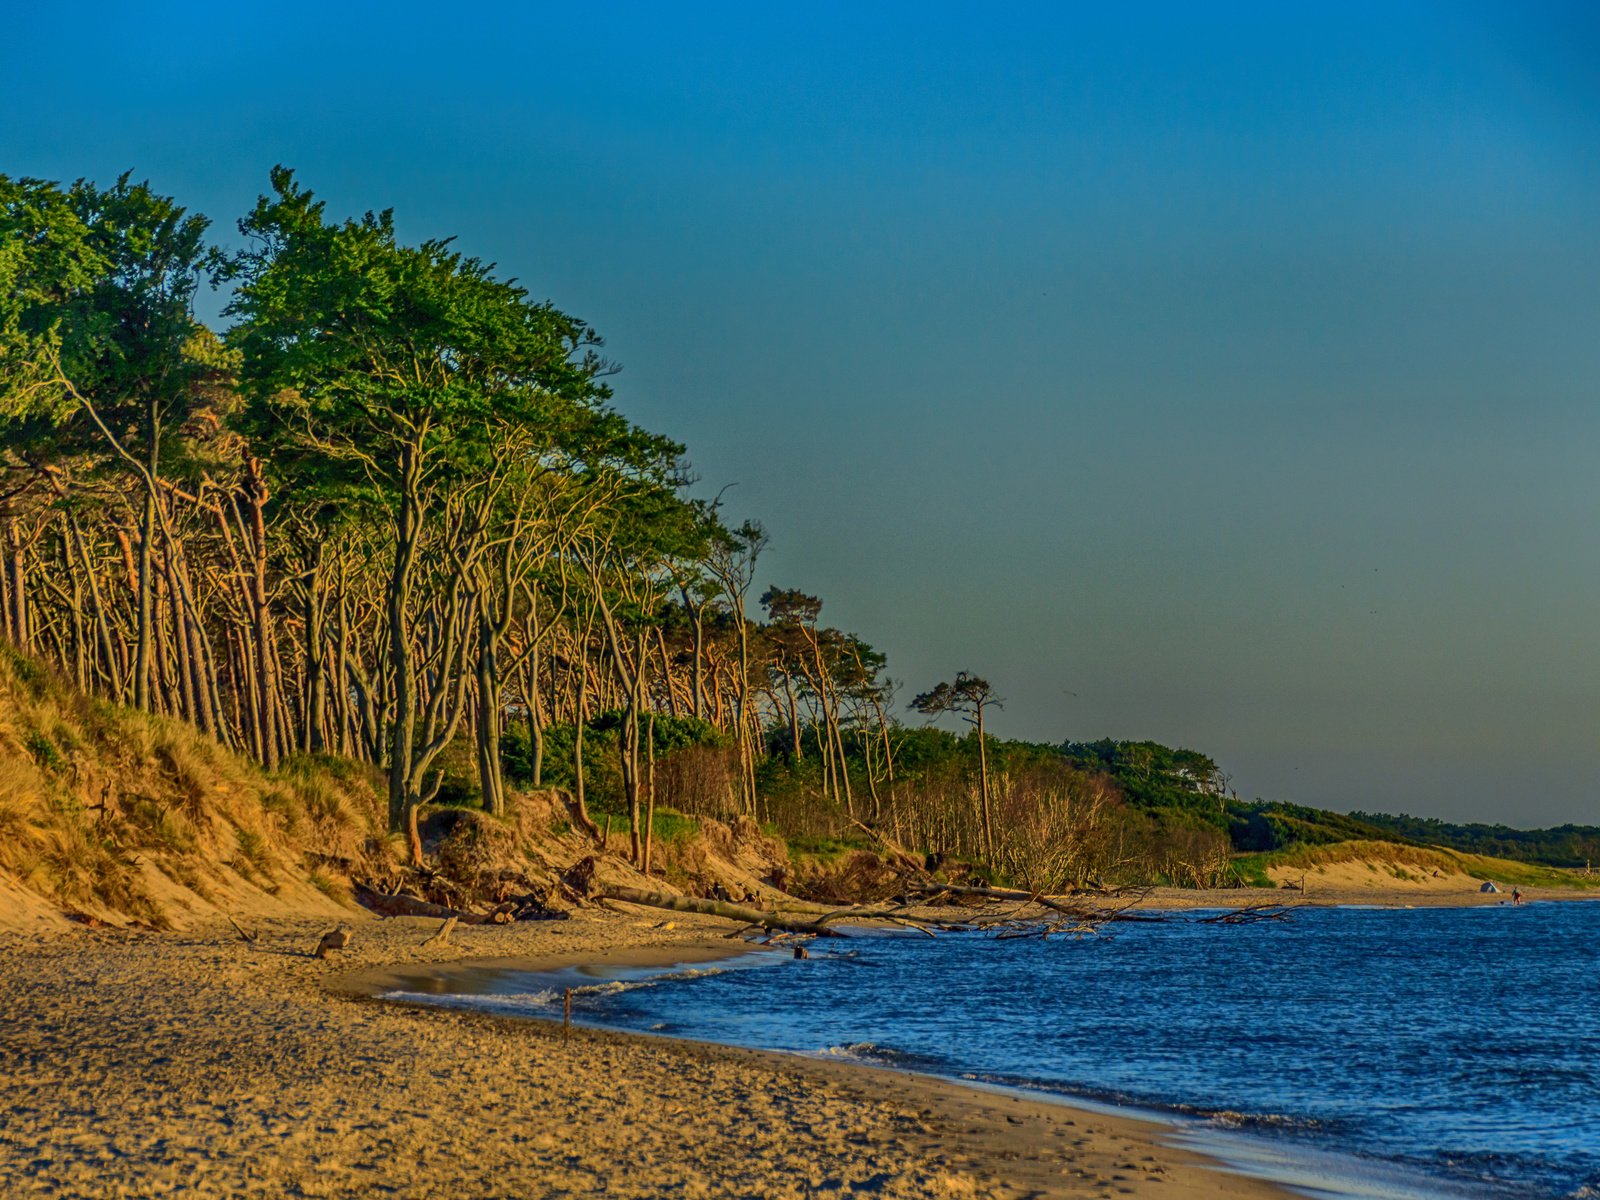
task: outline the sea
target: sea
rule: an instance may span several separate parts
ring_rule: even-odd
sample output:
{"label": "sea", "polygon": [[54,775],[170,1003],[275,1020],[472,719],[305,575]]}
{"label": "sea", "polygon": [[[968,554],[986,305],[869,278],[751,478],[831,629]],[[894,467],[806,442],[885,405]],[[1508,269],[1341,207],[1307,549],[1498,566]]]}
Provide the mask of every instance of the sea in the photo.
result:
{"label": "sea", "polygon": [[1100,936],[1003,936],[992,932],[886,933],[849,930],[851,936],[813,941],[807,960],[769,950],[699,967],[627,971],[479,972],[392,997],[559,1019],[570,986],[574,1021],[617,1029],[851,1060],[1157,1115],[1173,1123],[1173,1138],[1244,1172],[1272,1177],[1311,1197],[1464,1198],[1600,1198],[1600,902],[1571,901],[1444,908],[1308,907],[1289,910],[1286,919],[1233,924],[1205,921],[1214,911],[1173,911],[1158,921],[1110,924]]}

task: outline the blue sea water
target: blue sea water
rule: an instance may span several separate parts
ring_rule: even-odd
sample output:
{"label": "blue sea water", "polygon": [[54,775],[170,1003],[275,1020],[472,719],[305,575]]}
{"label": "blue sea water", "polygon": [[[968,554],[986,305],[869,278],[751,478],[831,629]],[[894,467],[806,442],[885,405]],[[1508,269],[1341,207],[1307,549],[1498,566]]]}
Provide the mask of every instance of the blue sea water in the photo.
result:
{"label": "blue sea water", "polygon": [[[1239,1159],[1306,1162],[1333,1151],[1333,1161],[1361,1165],[1367,1194],[1600,1198],[1600,902],[1419,909],[1305,908],[1286,921],[1236,925],[1204,924],[1195,913],[1174,913],[1160,923],[1118,924],[1112,937],[1004,939],[978,933],[919,936],[859,936],[814,943],[809,961],[766,955],[737,964],[584,983],[574,998],[574,1019],[619,1028],[803,1053],[838,1055],[928,1072],[1188,1114],[1190,1129],[1233,1131]],[[562,992],[551,977],[502,972],[473,981],[480,995],[430,998],[549,1017]]]}

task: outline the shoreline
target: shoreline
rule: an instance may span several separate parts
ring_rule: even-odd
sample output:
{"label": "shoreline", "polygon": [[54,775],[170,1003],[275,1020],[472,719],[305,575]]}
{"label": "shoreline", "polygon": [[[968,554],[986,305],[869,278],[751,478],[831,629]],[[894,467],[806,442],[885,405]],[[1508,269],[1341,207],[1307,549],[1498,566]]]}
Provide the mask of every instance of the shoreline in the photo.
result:
{"label": "shoreline", "polygon": [[[626,981],[633,972],[642,971],[641,980],[669,975],[676,969],[767,954],[780,961],[787,953],[741,943],[687,941],[679,947],[635,947],[588,955],[578,952],[534,958],[498,958],[360,969],[328,982],[328,991],[357,999],[432,1013],[449,1012],[507,1027],[538,1026],[545,1036],[613,1038],[684,1048],[702,1056],[731,1055],[737,1060],[869,1080],[874,1087],[893,1088],[904,1097],[937,1098],[1015,1125],[1020,1112],[1050,1124],[1053,1116],[1069,1127],[1095,1120],[1108,1128],[1087,1128],[1091,1137],[1127,1138],[1125,1150],[1158,1151],[1142,1161],[1156,1162],[1158,1171],[1141,1182],[1162,1184],[1160,1191],[1118,1185],[1116,1195],[1211,1196],[1263,1200],[1301,1195],[1268,1172],[1252,1167],[1248,1157],[1230,1158],[1209,1146],[1195,1119],[1181,1113],[1029,1087],[940,1074],[861,1060],[737,1045],[672,1034],[646,1032],[585,1021],[565,1025],[559,1016],[438,1003],[411,987],[390,986],[516,973],[556,986],[572,971],[597,984]],[[1000,1158],[1015,1163],[1016,1154],[1009,1144],[995,1147]],[[496,994],[449,989],[438,994],[468,996]],[[1115,1175],[1108,1182],[1122,1185],[1141,1181]],[[1117,1170],[1148,1169],[1126,1161]],[[1183,1177],[1166,1177],[1175,1164]],[[1162,1155],[1178,1163],[1157,1162]],[[1028,1195],[1056,1194],[1033,1190]]]}
{"label": "shoreline", "polygon": [[[1330,884],[1323,891],[1314,887],[1303,894],[1293,889],[1238,888],[1234,889],[1200,889],[1154,888],[1133,907],[1132,911],[1184,911],[1202,909],[1226,909],[1257,905],[1399,909],[1433,907],[1451,908],[1513,906],[1512,888],[1508,885],[1501,893],[1484,893],[1455,886],[1431,887],[1423,883],[1409,887],[1379,882],[1368,885]],[[1522,904],[1600,901],[1600,888],[1521,887]]]}
{"label": "shoreline", "polygon": [[446,949],[421,947],[437,921],[358,919],[343,961],[320,961],[308,953],[328,925],[315,919],[263,922],[252,945],[224,926],[166,935],[95,930],[0,939],[0,1055],[9,1083],[0,1105],[0,1192],[39,1196],[588,1196],[801,1197],[854,1192],[905,1198],[1150,1197],[1279,1200],[1290,1192],[1167,1141],[1162,1126],[1047,1100],[1001,1095],[911,1072],[575,1026],[436,1007],[426,1012],[353,994],[348,978],[509,960],[564,964],[645,957],[650,966],[696,954],[749,954],[749,946],[721,942],[727,925],[692,919],[665,923],[618,912],[524,926],[460,928]]}
{"label": "shoreline", "polygon": [[[811,1196],[860,1189],[891,1197],[1285,1198],[1314,1183],[1274,1184],[1246,1157],[1189,1137],[1183,1122],[1152,1109],[1103,1113],[1093,1099],[1045,1093],[997,1094],[980,1082],[578,1025],[565,1037],[558,1021],[372,1000],[385,985],[467,970],[535,966],[572,971],[603,966],[648,970],[757,953],[714,918],[620,908],[585,910],[568,921],[458,927],[448,946],[424,946],[439,922],[347,912],[353,944],[325,963],[309,953],[331,923],[317,916],[245,921],[258,938],[246,945],[230,927],[209,922],[175,934],[74,927],[0,935],[0,1067],[9,1086],[0,1102],[0,1193],[43,1196],[588,1196]],[[1235,908],[1256,898],[1235,890],[1147,897],[1144,908]],[[1409,908],[1415,896],[1343,893],[1322,903]],[[1468,907],[1508,901],[1458,891],[1429,899]],[[1593,899],[1591,893],[1525,892],[1530,901]]]}
{"label": "shoreline", "polygon": [[[767,1049],[584,1021],[573,1021],[571,1031],[682,1045],[703,1053],[734,1052],[787,1065],[795,1061],[826,1069],[915,1082],[931,1089],[968,1095],[968,1102],[1022,1103],[1067,1111],[1080,1120],[1095,1119],[1116,1123],[1130,1139],[1163,1151],[1185,1151],[1197,1158],[1199,1171],[1214,1173],[1215,1196],[1247,1196],[1240,1181],[1266,1185],[1274,1196],[1316,1195],[1324,1200],[1439,1200],[1480,1195],[1398,1163],[1364,1158],[1331,1146],[1290,1143],[1249,1127],[1213,1126],[1205,1113],[1181,1104],[1140,1103],[1108,1095],[1053,1089],[1042,1084],[914,1069],[822,1052]],[[553,992],[575,977],[587,986],[672,978],[675,969],[771,954],[774,967],[788,954],[749,945],[687,942],[680,953],[669,947],[617,951],[598,956],[570,954],[541,959],[499,959],[358,971],[334,981],[329,987],[368,1000],[422,1010],[460,1012],[513,1025],[526,1023],[561,1032],[561,1016],[440,1002],[415,986],[420,982],[489,982],[513,972]],[[491,998],[504,993],[446,986],[432,995]],[[1140,1189],[1119,1188],[1119,1194],[1144,1195]]]}

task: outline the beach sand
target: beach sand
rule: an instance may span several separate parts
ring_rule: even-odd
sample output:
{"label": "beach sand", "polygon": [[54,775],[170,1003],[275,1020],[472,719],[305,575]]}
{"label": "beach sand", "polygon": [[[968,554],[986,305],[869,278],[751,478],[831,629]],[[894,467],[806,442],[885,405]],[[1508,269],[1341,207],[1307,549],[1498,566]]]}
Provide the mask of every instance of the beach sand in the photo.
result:
{"label": "beach sand", "polygon": [[436,922],[351,917],[352,946],[325,962],[308,954],[329,924],[311,919],[263,923],[249,946],[225,925],[175,934],[90,930],[0,937],[0,1196],[620,1197],[799,1197],[863,1194],[884,1197],[1279,1197],[1286,1193],[1163,1143],[1170,1127],[885,1069],[619,1034],[463,1012],[414,1008],[369,998],[389,967],[506,958],[544,967],[597,960],[679,962],[726,952],[725,923],[593,910],[566,922],[456,929],[449,947],[421,947]]}
{"label": "beach sand", "polygon": [[[1147,893],[1138,908],[1161,910],[1206,908],[1231,909],[1260,905],[1369,906],[1393,908],[1422,907],[1471,907],[1513,904],[1513,885],[1503,884],[1501,893],[1481,893],[1481,879],[1461,874],[1400,880],[1371,870],[1361,863],[1339,863],[1327,867],[1271,872],[1297,884],[1304,880],[1304,894],[1297,887],[1213,889],[1156,888]],[[1523,902],[1574,902],[1600,900],[1600,888],[1519,887]]]}

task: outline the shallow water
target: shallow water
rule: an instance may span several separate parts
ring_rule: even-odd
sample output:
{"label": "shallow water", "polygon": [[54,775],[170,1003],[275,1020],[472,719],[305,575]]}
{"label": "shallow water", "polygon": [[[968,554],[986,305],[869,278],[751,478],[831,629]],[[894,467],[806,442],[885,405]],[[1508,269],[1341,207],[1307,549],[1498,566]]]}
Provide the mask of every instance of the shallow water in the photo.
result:
{"label": "shallow water", "polygon": [[[1302,908],[1288,922],[1209,926],[1184,913],[1161,923],[1116,925],[1113,938],[1001,940],[987,935],[871,936],[816,943],[809,961],[758,959],[673,973],[643,972],[601,982],[508,973],[474,987],[494,994],[446,1001],[549,1016],[567,985],[578,984],[573,1017],[595,1024],[772,1049],[818,1053],[1193,1114],[1197,1130],[1241,1131],[1234,1156],[1280,1176],[1290,1172],[1273,1157],[1305,1165],[1334,1150],[1317,1178],[1333,1191],[1531,1197],[1600,1197],[1600,903],[1553,903],[1456,909]],[[1365,1185],[1351,1184],[1350,1163],[1365,1164]]]}

